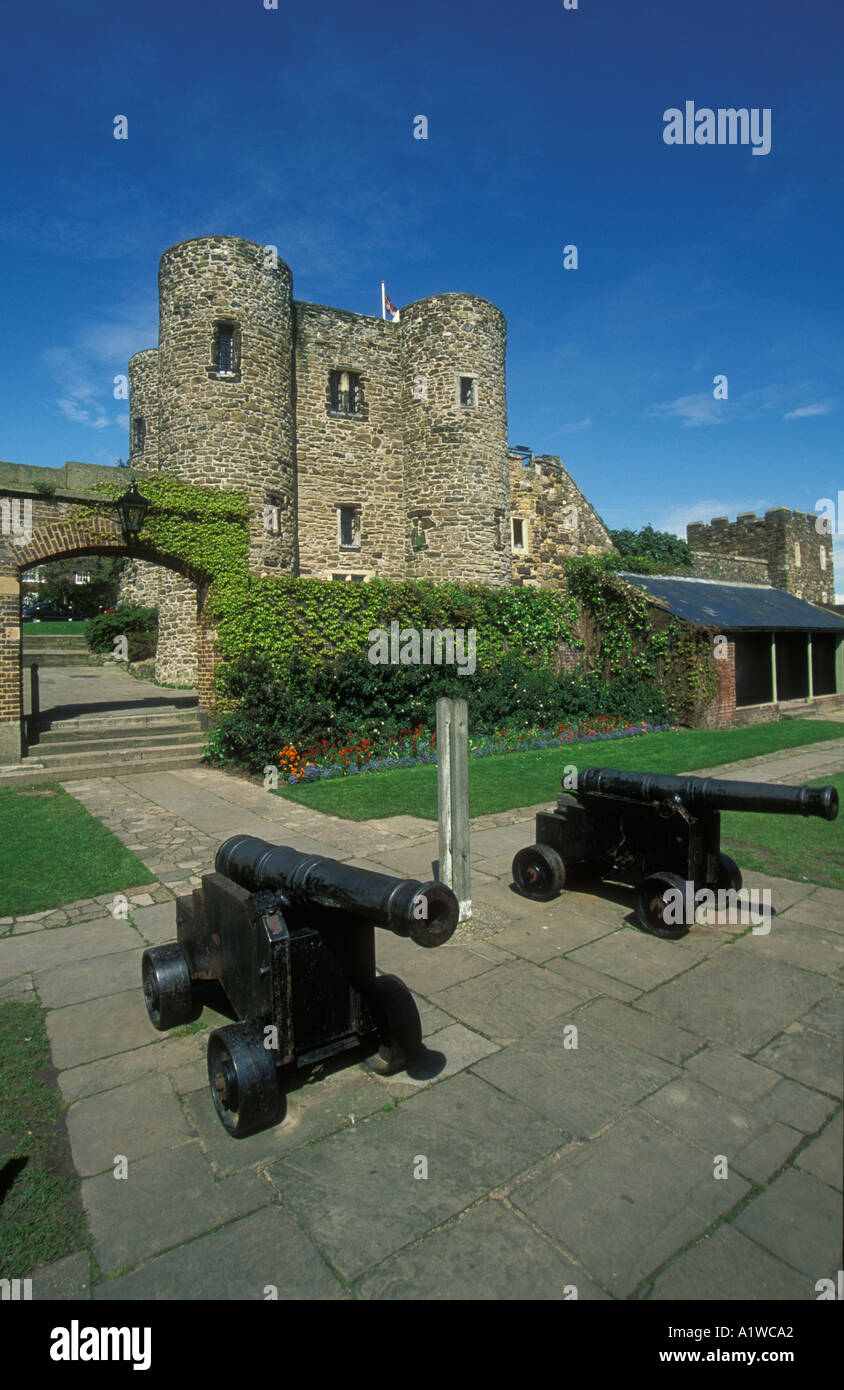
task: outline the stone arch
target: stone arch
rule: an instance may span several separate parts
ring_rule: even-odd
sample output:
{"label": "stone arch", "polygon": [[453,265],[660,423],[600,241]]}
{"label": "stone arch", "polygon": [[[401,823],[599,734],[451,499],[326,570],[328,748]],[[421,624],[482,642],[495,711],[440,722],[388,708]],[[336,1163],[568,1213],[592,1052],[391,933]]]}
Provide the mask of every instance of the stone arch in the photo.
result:
{"label": "stone arch", "polygon": [[162,552],[142,540],[128,544],[116,517],[80,514],[81,509],[70,504],[38,499],[36,512],[28,527],[15,534],[0,534],[0,765],[18,763],[25,752],[21,610],[21,572],[40,563],[82,555],[126,556],[175,571],[197,586],[196,633],[199,714],[204,727],[215,706],[215,669],[219,659],[215,644],[216,635],[210,615],[211,576],[188,563],[182,556]]}

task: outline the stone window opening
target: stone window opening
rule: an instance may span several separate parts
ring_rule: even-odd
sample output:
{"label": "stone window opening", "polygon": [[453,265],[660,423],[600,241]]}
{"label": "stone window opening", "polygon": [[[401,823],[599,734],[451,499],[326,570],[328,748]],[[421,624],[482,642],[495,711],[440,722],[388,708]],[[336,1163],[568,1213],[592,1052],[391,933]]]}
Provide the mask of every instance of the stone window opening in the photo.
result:
{"label": "stone window opening", "polygon": [[143,453],[145,442],[145,420],[143,416],[135,416],[133,419],[132,432],[132,453]]}
{"label": "stone window opening", "polygon": [[74,577],[76,586],[89,584],[91,579],[90,572],[77,572]]}
{"label": "stone window opening", "polygon": [[794,559],[796,567],[801,567],[801,550],[799,541],[795,541],[794,546]]}
{"label": "stone window opening", "polygon": [[461,407],[469,409],[477,408],[478,400],[477,377],[473,375],[459,375],[457,383],[458,402]]}
{"label": "stone window opening", "polygon": [[825,547],[821,547],[820,552],[820,564],[821,570],[826,570],[827,564],[827,555]]}
{"label": "stone window opening", "polygon": [[360,549],[360,534],[361,512],[358,506],[347,505],[338,507],[338,543],[340,549]]}
{"label": "stone window opening", "polygon": [[214,323],[214,333],[212,349],[212,373],[221,379],[237,379],[240,371],[240,334],[237,324],[230,320],[220,320]]}
{"label": "stone window opening", "polygon": [[527,523],[523,518],[514,516],[511,518],[512,532],[512,550],[524,553],[528,550],[527,539]]}
{"label": "stone window opening", "polygon": [[334,370],[329,375],[329,408],[332,413],[347,416],[355,416],[362,414],[363,398],[363,388],[360,374],[349,370]]}

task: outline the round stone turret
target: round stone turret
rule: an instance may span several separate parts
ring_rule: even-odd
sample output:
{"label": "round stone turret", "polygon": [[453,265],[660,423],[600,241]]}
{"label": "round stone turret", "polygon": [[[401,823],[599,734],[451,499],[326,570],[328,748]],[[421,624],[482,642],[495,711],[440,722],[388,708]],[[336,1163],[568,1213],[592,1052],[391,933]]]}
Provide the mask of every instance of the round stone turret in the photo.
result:
{"label": "round stone turret", "polygon": [[195,484],[246,491],[250,504],[250,568],[255,572],[276,573],[295,570],[296,552],[292,272],[272,249],[237,237],[211,236],[179,243],[162,254],[159,271],[160,327],[158,361],[160,411],[158,468]]}
{"label": "round stone turret", "polygon": [[401,409],[405,462],[405,498],[408,517],[408,576],[444,580],[458,576],[465,581],[499,586],[511,583],[510,506],[508,473],[505,364],[506,319],[488,300],[464,293],[450,293],[420,300],[401,309],[402,365]]}

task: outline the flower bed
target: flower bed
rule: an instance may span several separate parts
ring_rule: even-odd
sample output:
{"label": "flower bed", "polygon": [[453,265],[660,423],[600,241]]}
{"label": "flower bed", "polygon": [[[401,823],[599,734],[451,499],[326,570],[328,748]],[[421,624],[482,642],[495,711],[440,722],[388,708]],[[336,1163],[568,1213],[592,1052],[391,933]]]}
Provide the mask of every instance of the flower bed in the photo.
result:
{"label": "flower bed", "polygon": [[[279,768],[282,779],[288,783],[313,782],[318,780],[437,763],[436,734],[420,725],[413,729],[401,730],[398,735],[381,738],[374,734],[372,738],[363,737],[341,744],[324,739],[310,749],[298,750],[291,744],[279,749]],[[516,730],[502,729],[491,735],[476,735],[469,738],[470,757],[482,757],[535,749],[543,749],[633,736],[644,733],[666,731],[670,724],[631,723],[608,716],[597,716],[574,725],[560,724],[554,728],[533,727]]]}

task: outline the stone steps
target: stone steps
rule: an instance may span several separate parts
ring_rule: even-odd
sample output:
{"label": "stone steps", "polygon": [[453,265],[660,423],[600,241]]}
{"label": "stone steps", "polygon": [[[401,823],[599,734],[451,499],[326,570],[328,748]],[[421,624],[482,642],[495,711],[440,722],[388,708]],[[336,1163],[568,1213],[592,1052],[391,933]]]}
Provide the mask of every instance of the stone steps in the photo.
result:
{"label": "stone steps", "polygon": [[200,764],[205,737],[195,710],[180,711],[172,710],[117,718],[113,715],[98,717],[87,716],[55,723],[41,732],[39,742],[31,745],[28,755],[21,764],[0,771],[0,786],[128,775],[135,773],[172,770]]}

